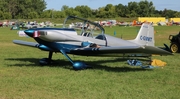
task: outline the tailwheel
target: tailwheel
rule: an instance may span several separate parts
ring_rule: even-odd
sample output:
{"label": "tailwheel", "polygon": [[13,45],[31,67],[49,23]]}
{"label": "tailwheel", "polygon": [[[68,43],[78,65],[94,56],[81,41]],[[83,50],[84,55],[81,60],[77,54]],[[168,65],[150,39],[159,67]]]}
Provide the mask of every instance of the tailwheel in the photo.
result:
{"label": "tailwheel", "polygon": [[174,53],[176,53],[180,51],[180,48],[178,44],[176,43],[172,43],[170,46],[170,50]]}

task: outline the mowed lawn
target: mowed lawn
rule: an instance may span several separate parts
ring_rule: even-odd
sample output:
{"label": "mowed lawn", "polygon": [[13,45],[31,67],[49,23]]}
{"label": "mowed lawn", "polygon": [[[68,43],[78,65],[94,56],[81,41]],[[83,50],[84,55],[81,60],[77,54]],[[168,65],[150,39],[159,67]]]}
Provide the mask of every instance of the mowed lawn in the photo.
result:
{"label": "mowed lawn", "polygon": [[[94,67],[90,69],[78,71],[73,70],[71,64],[62,54],[58,53],[54,53],[53,58],[56,63],[50,66],[43,66],[39,65],[39,59],[44,58],[48,56],[48,52],[45,52],[38,49],[24,46],[16,45],[11,42],[15,39],[30,41],[34,41],[32,38],[18,37],[17,30],[10,30],[10,28],[5,28],[0,28],[0,99],[42,99],[179,99],[180,97],[180,54],[176,54],[171,56],[153,56],[152,59],[159,59],[166,62],[168,64],[162,68],[146,69],[142,69],[139,67],[133,67],[128,65],[125,59],[118,57],[113,58],[111,57],[86,57],[74,55],[69,56],[75,61],[81,60]],[[169,47],[170,43],[168,39],[170,34],[177,34],[180,30],[180,26],[155,26],[155,41],[157,46],[163,46],[163,43],[166,43]],[[135,38],[140,27],[121,27],[117,26],[112,28],[108,27],[105,27],[106,33],[120,38],[127,39],[133,39]]]}

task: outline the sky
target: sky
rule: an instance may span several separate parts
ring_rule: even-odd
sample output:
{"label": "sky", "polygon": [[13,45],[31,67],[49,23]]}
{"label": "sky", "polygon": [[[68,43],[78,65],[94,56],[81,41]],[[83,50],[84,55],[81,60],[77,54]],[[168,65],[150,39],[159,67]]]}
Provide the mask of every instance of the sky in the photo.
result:
{"label": "sky", "polygon": [[[108,4],[118,5],[119,4],[128,5],[128,2],[134,2],[132,1],[139,2],[143,0],[45,0],[47,4],[47,9],[61,10],[62,6],[64,5],[75,8],[74,7],[82,5],[86,5],[92,9],[98,9],[100,7],[104,7]],[[180,11],[180,9],[179,0],[148,0],[149,2],[152,1],[154,6],[155,6],[156,10],[163,10],[166,9],[164,8],[173,10],[177,11]]]}

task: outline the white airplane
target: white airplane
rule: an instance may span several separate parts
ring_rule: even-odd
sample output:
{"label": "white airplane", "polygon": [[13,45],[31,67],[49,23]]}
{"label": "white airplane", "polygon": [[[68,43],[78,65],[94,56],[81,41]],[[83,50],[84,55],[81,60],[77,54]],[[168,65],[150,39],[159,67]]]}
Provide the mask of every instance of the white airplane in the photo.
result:
{"label": "white airplane", "polygon": [[[105,34],[105,32],[104,28],[100,26],[100,24],[92,22],[88,20],[74,16],[70,16],[65,20],[63,28],[41,28],[31,29],[25,30],[25,33],[30,37],[34,38],[37,43],[33,42],[29,42],[18,40],[16,40],[12,41],[16,44],[17,44],[34,47],[38,48],[45,51],[49,51],[49,56],[50,57],[41,59],[40,62],[42,64],[47,64],[51,63],[52,57],[53,52],[59,52],[63,54],[72,64],[74,69],[79,70],[88,68],[88,64],[87,66],[84,62],[75,62],[67,55],[70,54],[86,56],[108,56],[112,57],[127,56],[133,57],[142,56],[151,56],[152,54],[161,55],[172,55],[172,53],[158,47],[155,47],[154,42],[155,44],[154,37],[154,27],[149,23],[145,23],[142,25],[136,38],[132,40],[125,40],[118,38]],[[84,28],[82,26],[81,31],[73,28],[66,28],[66,21],[71,19],[75,20],[74,19],[83,21],[84,25],[83,26],[87,26],[88,23],[88,27]]]}

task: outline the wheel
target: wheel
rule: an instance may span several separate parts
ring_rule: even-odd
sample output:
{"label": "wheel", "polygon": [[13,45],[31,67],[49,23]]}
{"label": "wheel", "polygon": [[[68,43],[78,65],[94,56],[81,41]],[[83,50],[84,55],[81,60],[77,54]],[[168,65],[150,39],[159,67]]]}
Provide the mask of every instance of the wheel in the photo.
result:
{"label": "wheel", "polygon": [[54,64],[54,61],[49,59],[50,58],[43,58],[39,60],[39,64],[42,65],[49,65]]}
{"label": "wheel", "polygon": [[178,53],[180,51],[180,47],[179,47],[178,43],[172,43],[170,46],[170,50],[174,53]]}

